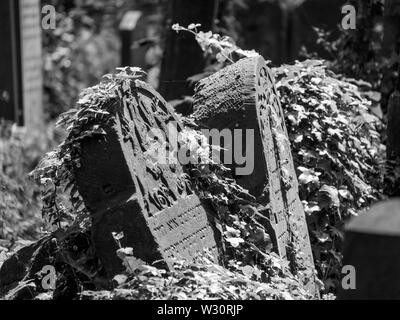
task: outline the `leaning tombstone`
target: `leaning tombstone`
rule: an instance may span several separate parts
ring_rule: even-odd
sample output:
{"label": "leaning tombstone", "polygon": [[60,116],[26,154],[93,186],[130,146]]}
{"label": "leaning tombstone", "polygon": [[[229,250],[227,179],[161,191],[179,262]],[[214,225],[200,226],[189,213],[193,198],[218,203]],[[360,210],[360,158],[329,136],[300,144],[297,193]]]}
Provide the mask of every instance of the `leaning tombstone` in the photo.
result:
{"label": "leaning tombstone", "polygon": [[[242,157],[235,158],[223,163],[231,168],[237,182],[243,187],[249,190],[265,208],[265,226],[270,232],[274,241],[277,252],[281,257],[290,261],[296,261],[296,265],[301,267],[304,280],[312,292],[316,291],[314,279],[315,271],[312,253],[304,211],[298,195],[298,183],[294,167],[283,114],[278,95],[274,82],[274,78],[261,55],[243,59],[200,81],[195,89],[193,118],[204,128],[222,130],[227,129],[233,131],[234,141],[220,144],[228,154],[241,155],[245,154],[244,158],[253,164],[251,172],[244,170]],[[253,130],[253,141],[248,141],[246,130]],[[236,137],[235,132],[243,132]]]}
{"label": "leaning tombstone", "polygon": [[[192,188],[189,177],[180,163],[174,159],[157,158],[159,143],[163,139],[174,149],[176,145],[176,135],[183,131],[183,126],[162,97],[148,85],[123,72],[114,80],[89,89],[80,101],[81,109],[77,114],[68,141],[75,151],[79,149],[74,170],[75,181],[80,195],[92,216],[92,239],[98,255],[108,274],[113,275],[124,269],[116,253],[119,246],[133,248],[133,255],[137,258],[160,267],[173,268],[173,259],[193,261],[207,249],[214,262],[218,262],[217,232],[214,228],[212,213],[203,204]],[[79,146],[74,147],[74,143],[79,141]],[[113,234],[118,236],[116,242]]]}
{"label": "leaning tombstone", "polygon": [[24,125],[31,129],[40,129],[43,127],[42,78],[42,56],[40,18],[40,0],[16,0],[14,1],[0,1],[0,33],[2,41],[0,48],[0,96],[0,117],[15,122],[20,125]]}
{"label": "leaning tombstone", "polygon": [[389,201],[383,202],[375,205],[367,212],[361,214],[349,222],[345,229],[345,238],[343,250],[343,266],[341,287],[337,298],[344,300],[357,299],[400,299],[400,257],[399,253],[400,247],[400,199],[394,199]]}

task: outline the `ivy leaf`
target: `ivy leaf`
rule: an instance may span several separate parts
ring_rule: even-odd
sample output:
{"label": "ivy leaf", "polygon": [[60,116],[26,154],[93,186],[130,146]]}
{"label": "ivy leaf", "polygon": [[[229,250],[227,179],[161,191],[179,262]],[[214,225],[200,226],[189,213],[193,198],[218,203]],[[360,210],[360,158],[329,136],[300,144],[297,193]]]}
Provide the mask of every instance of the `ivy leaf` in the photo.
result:
{"label": "ivy leaf", "polygon": [[241,238],[236,238],[230,237],[232,238],[227,238],[226,241],[230,243],[234,248],[238,247],[240,244],[244,242],[245,241]]}

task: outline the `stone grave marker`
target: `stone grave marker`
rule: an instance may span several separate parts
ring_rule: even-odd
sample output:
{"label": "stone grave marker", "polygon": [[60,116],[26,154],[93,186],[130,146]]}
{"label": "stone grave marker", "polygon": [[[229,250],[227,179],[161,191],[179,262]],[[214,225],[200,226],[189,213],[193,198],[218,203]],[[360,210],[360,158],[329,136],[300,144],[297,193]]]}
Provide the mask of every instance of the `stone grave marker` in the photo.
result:
{"label": "stone grave marker", "polygon": [[392,200],[375,204],[367,213],[362,213],[348,224],[345,229],[345,238],[343,250],[343,267],[347,266],[346,271],[342,273],[342,286],[344,282],[344,285],[339,291],[338,298],[344,300],[357,299],[400,299],[400,257],[399,253],[400,249],[400,200],[397,198]]}
{"label": "stone grave marker", "polygon": [[134,66],[139,67],[144,70],[147,74],[146,82],[150,83],[154,88],[158,87],[159,68],[158,65],[162,55],[162,50],[159,44],[162,31],[163,21],[163,16],[159,7],[155,4],[147,3],[139,7],[140,10],[131,10],[126,12],[122,18],[119,27],[121,42],[121,66]]}
{"label": "stone grave marker", "polygon": [[30,128],[42,128],[43,124],[42,93],[43,80],[42,79],[42,62],[40,0],[22,0],[14,1],[9,0],[0,2],[0,33],[3,44],[0,48],[0,73],[2,76],[0,80],[0,117],[16,122],[20,125],[24,125]]}
{"label": "stone grave marker", "polygon": [[[305,281],[309,283],[311,291],[315,292],[314,275],[314,264],[304,211],[298,195],[298,184],[282,110],[272,74],[261,56],[242,59],[201,81],[196,85],[194,100],[194,111],[193,116],[198,123],[207,128],[242,130],[250,129],[254,130],[254,171],[248,175],[236,176],[236,181],[256,197],[259,203],[265,205],[268,223],[265,225],[269,230],[274,240],[276,249],[281,257],[290,261],[293,257],[293,252],[288,244],[293,243],[298,251],[297,258],[302,260],[302,265],[307,269],[307,275]],[[233,149],[238,147],[237,142],[230,145],[222,145],[227,149]],[[235,161],[229,166],[234,173],[239,166]],[[245,146],[240,147],[240,152],[246,150]]]}
{"label": "stone grave marker", "polygon": [[112,275],[124,269],[116,253],[118,247],[112,236],[112,232],[125,233],[121,243],[122,247],[132,247],[134,256],[148,263],[153,263],[159,261],[158,266],[172,268],[171,258],[184,259],[192,262],[207,248],[218,263],[218,245],[212,217],[192,189],[188,176],[179,163],[164,164],[156,163],[148,154],[153,145],[147,135],[150,129],[158,130],[165,135],[167,140],[171,141],[175,138],[167,133],[167,129],[170,124],[175,125],[178,133],[183,129],[181,124],[163,98],[146,83],[136,80],[132,88],[133,95],[107,101],[110,106],[107,110],[113,110],[113,121],[106,129],[106,139],[88,138],[83,141],[80,162],[81,166],[75,172],[78,189],[92,215],[92,236],[98,254],[108,274]]}
{"label": "stone grave marker", "polygon": [[387,136],[386,151],[388,168],[390,168],[386,173],[386,180],[387,180],[385,193],[391,197],[396,197],[400,196],[400,183],[399,179],[396,179],[400,166],[400,79],[397,84],[398,88],[391,94],[389,101],[387,111]]}
{"label": "stone grave marker", "polygon": [[213,29],[218,15],[218,0],[193,0],[189,1],[183,0],[171,0],[166,2],[167,6],[166,11],[166,21],[168,25],[168,29],[165,35],[164,53],[161,66],[159,92],[168,101],[182,98],[193,94],[193,90],[190,85],[187,79],[192,76],[203,72],[205,64],[203,53],[197,42],[192,35],[183,33],[179,35],[171,28],[173,24],[178,23],[182,26],[186,27],[193,23],[197,23],[201,24],[200,30],[206,32]]}
{"label": "stone grave marker", "polygon": [[400,90],[395,90],[392,94],[389,101],[388,109],[388,113],[387,118],[388,116],[387,134],[388,138],[387,147],[387,155],[388,159],[393,160],[400,157]]}
{"label": "stone grave marker", "polygon": [[[144,57],[145,53],[136,54],[132,54],[132,44],[134,40],[134,31],[137,27],[137,25],[142,15],[142,12],[137,10],[132,10],[125,13],[119,25],[119,29],[121,38],[121,65],[126,66],[134,65],[145,69],[145,61]],[[135,63],[132,63],[134,58],[136,58]]]}

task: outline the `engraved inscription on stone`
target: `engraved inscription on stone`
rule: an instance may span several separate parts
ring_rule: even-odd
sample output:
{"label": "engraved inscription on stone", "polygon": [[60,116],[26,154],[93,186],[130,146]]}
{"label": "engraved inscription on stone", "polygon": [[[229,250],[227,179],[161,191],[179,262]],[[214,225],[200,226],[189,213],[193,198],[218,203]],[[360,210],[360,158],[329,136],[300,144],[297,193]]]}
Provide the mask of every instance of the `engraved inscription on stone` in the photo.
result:
{"label": "engraved inscription on stone", "polygon": [[149,219],[149,224],[160,244],[162,251],[165,252],[167,258],[172,258],[183,259],[186,257],[195,257],[196,253],[200,252],[207,246],[216,257],[217,253],[217,245],[209,246],[214,240],[210,238],[209,223],[200,202],[195,195],[191,195],[184,201],[180,201],[179,208],[173,207],[167,209],[157,214]]}
{"label": "engraved inscription on stone", "polygon": [[[307,265],[313,265],[313,259],[304,211],[298,195],[298,184],[290,148],[290,144],[286,130],[283,113],[273,79],[270,72],[266,66],[260,66],[258,70],[257,85],[256,91],[257,95],[256,104],[261,132],[263,139],[264,149],[269,151],[263,153],[266,155],[273,150],[275,150],[276,157],[270,157],[266,156],[266,160],[274,170],[272,173],[273,178],[269,180],[275,183],[269,186],[277,191],[269,194],[272,197],[278,193],[282,198],[285,208],[286,213],[279,219],[276,227],[278,242],[278,246],[283,246],[283,242],[288,242],[290,237],[295,237],[294,241],[303,255]],[[265,135],[272,131],[273,140]],[[274,212],[273,201],[271,201],[271,206],[272,212]],[[269,144],[274,144],[271,150]]]}
{"label": "engraved inscription on stone", "polygon": [[[314,266],[312,253],[304,211],[298,195],[298,183],[292,157],[282,109],[272,75],[261,56],[243,59],[211,76],[200,81],[196,88],[193,117],[201,124],[209,128],[226,129],[255,129],[254,153],[255,167],[253,173],[246,177],[237,177],[237,182],[250,191],[257,199],[260,204],[266,206],[269,221],[266,225],[275,243],[276,250],[282,258],[293,260],[293,246],[296,253],[296,261],[301,263],[312,274],[307,274],[308,280],[313,287],[313,274]],[[310,289],[314,293],[315,287]]]}

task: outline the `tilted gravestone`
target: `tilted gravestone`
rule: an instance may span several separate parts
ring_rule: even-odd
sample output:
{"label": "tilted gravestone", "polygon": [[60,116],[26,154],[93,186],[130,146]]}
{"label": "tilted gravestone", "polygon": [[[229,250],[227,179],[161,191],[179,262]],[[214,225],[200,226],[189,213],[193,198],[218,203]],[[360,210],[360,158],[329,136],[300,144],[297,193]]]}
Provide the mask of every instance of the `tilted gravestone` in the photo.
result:
{"label": "tilted gravestone", "polygon": [[400,299],[400,257],[399,253],[400,249],[400,201],[398,198],[388,201],[379,203],[375,205],[367,212],[363,213],[351,220],[345,229],[345,238],[343,250],[343,258],[342,285],[338,295],[338,299]]}
{"label": "tilted gravestone", "polygon": [[[314,264],[304,211],[298,195],[298,183],[293,163],[284,117],[272,75],[262,57],[258,56],[240,60],[209,77],[200,81],[196,87],[193,115],[197,122],[208,128],[238,130],[254,129],[254,154],[245,157],[254,156],[254,171],[248,175],[236,176],[236,181],[257,197],[258,202],[264,205],[268,208],[265,221],[270,220],[266,225],[273,237],[277,251],[282,258],[292,259],[294,251],[290,246],[291,242],[297,252],[297,258],[306,269],[305,281],[309,283],[311,292],[315,290],[314,280]],[[240,153],[246,148],[235,143],[223,146],[227,149],[241,148]],[[240,165],[234,161],[231,166],[233,173]],[[247,140],[244,144],[252,142]]]}
{"label": "tilted gravestone", "polygon": [[105,139],[91,137],[83,140],[81,146],[80,168],[75,172],[78,189],[92,215],[92,236],[97,253],[109,276],[123,270],[121,262],[115,253],[118,247],[112,236],[113,232],[125,234],[120,244],[124,247],[132,247],[134,256],[150,264],[159,261],[158,265],[165,267],[172,267],[172,258],[193,261],[207,248],[218,262],[218,247],[212,218],[193,190],[188,176],[179,162],[167,164],[155,162],[148,152],[152,149],[154,141],[149,138],[149,130],[159,130],[172,143],[175,138],[167,133],[169,125],[173,125],[179,134],[183,127],[163,98],[148,85],[136,79],[132,84],[132,94],[106,101],[108,111],[112,113],[113,121],[107,126]]}
{"label": "tilted gravestone", "polygon": [[0,118],[4,118],[15,122],[21,125],[25,125],[29,128],[41,129],[43,125],[42,92],[42,52],[40,18],[40,0],[16,0],[14,1],[1,1],[0,6],[0,37],[2,40],[2,46],[0,46],[0,74],[2,75],[0,79]]}

